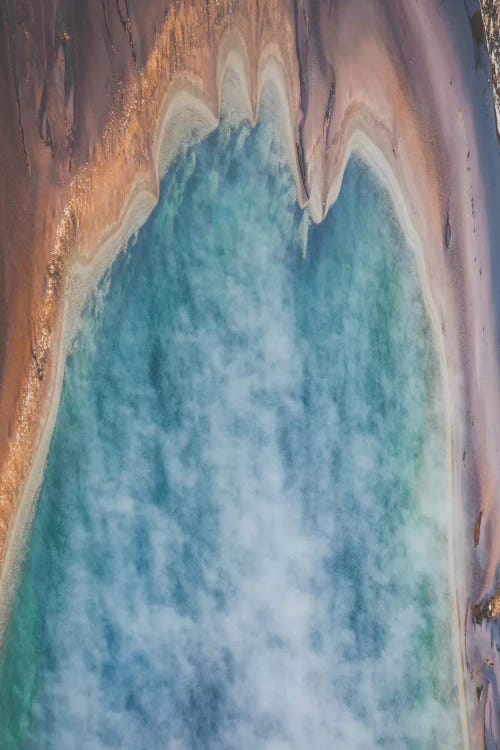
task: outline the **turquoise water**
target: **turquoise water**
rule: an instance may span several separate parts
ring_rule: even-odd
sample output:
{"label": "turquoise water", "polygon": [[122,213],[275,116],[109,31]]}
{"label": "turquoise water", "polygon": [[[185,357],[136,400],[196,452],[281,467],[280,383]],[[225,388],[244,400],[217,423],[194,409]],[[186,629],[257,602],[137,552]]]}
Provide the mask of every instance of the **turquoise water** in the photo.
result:
{"label": "turquoise water", "polygon": [[340,198],[322,225],[309,227],[304,258],[301,237],[308,222],[296,204],[295,187],[270,121],[254,128],[225,126],[177,160],[164,180],[158,206],[138,236],[116,262],[86,312],[83,327],[68,362],[61,403],[28,552],[3,655],[0,676],[0,749],[5,750],[98,750],[102,748],[188,750],[458,748],[460,744],[447,577],[447,500],[446,459],[439,374],[412,256],[405,247],[385,194],[361,163],[349,164]]}

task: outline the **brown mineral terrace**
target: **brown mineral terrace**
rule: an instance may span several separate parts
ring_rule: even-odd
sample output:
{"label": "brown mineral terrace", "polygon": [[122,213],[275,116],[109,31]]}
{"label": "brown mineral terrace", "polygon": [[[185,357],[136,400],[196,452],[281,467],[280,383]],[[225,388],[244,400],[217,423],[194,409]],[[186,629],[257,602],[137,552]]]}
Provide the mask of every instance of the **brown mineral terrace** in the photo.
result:
{"label": "brown mineral terrace", "polygon": [[86,0],[0,0],[0,140],[2,151],[0,185],[0,620],[5,626],[57,412],[66,355],[86,298],[126,240],[144,222],[158,198],[159,178],[183,143],[216,127],[220,114],[224,81],[232,109],[256,121],[262,92],[271,95],[289,150],[300,203],[307,206],[318,222],[338,196],[346,163],[353,152],[365,160],[386,187],[407,240],[416,254],[422,289],[441,366],[448,435],[450,515],[449,573],[453,594],[450,640],[456,651],[464,747],[483,747],[494,735],[499,742],[498,650],[493,647],[492,619],[475,617],[493,599],[500,546],[499,487],[500,407],[495,321],[489,281],[492,246],[482,170],[485,157],[462,65],[442,2],[435,0],[197,0]]}

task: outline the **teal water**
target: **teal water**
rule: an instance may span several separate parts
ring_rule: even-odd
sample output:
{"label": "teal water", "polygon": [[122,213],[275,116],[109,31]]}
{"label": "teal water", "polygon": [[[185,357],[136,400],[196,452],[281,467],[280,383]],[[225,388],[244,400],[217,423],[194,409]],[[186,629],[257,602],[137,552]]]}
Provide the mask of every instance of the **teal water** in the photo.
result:
{"label": "teal water", "polygon": [[199,750],[422,748],[459,748],[460,743],[447,576],[447,502],[446,461],[439,371],[419,289],[414,259],[404,244],[385,193],[360,162],[349,164],[339,200],[321,226],[309,226],[305,258],[300,238],[305,219],[297,205],[294,184],[270,121],[253,129],[222,124],[216,133],[178,159],[163,181],[160,202],[143,229],[116,262],[85,313],[84,325],[68,362],[60,408],[26,560],[0,666],[0,749],[5,750],[97,750],[101,748]]}

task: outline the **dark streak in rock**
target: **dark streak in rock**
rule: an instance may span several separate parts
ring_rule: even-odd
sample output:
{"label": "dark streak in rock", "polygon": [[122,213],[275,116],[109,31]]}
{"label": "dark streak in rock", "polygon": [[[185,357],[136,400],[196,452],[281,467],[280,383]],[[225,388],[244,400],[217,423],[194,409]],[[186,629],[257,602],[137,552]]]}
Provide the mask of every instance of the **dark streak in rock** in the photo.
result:
{"label": "dark streak in rock", "polygon": [[101,0],[102,7],[103,11],[105,26],[106,30],[111,46],[112,49],[114,49],[111,32],[108,19],[107,17],[106,4],[105,0]]}
{"label": "dark streak in rock", "polygon": [[27,149],[27,145],[23,123],[21,103],[19,89],[19,76],[17,67],[16,52],[16,36],[15,32],[16,26],[12,19],[10,5],[10,0],[4,0],[4,13],[7,29],[7,35],[11,64],[17,108],[18,122],[18,127],[20,134],[24,156],[30,178],[32,174],[31,165]]}
{"label": "dark streak in rock", "polygon": [[298,138],[296,144],[298,162],[302,185],[307,199],[310,193],[308,185],[303,140],[303,126],[305,114],[307,112],[308,96],[307,84],[305,76],[305,70],[307,69],[308,43],[308,22],[306,12],[302,5],[301,0],[295,0],[294,6],[295,24],[295,40],[299,77],[301,112],[300,120],[298,124]]}
{"label": "dark streak in rock", "polygon": [[336,88],[335,75],[332,69],[332,81],[329,92],[325,117],[325,138],[328,139],[329,130],[331,121],[333,114],[335,104]]}
{"label": "dark streak in rock", "polygon": [[445,229],[445,236],[444,236],[446,248],[450,250],[452,232],[451,229],[450,219],[449,212],[448,212],[446,220]]}
{"label": "dark streak in rock", "polygon": [[482,511],[480,511],[478,515],[475,523],[474,534],[474,545],[476,548],[479,544],[480,539],[480,535],[482,516]]}
{"label": "dark streak in rock", "polygon": [[47,96],[47,87],[45,82],[43,87],[39,110],[38,111],[38,132],[41,139],[45,141],[44,128],[43,129],[45,119]]}
{"label": "dark streak in rock", "polygon": [[302,135],[302,123],[299,127],[299,136],[296,144],[297,156],[298,162],[302,185],[307,198],[309,198],[310,194],[308,184],[306,167]]}
{"label": "dark streak in rock", "polygon": [[120,6],[121,0],[116,0],[116,6],[120,21],[128,40],[130,46],[132,51],[132,58],[135,64],[136,60],[136,54],[131,27],[130,15],[129,10],[128,4],[128,0],[123,0],[125,7],[125,14]]}

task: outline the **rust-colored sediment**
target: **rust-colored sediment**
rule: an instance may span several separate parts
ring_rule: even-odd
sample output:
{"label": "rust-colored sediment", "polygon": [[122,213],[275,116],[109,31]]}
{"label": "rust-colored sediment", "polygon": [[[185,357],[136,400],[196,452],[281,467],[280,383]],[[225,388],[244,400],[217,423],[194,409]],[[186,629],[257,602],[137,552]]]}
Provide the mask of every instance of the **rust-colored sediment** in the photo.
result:
{"label": "rust-colored sediment", "polygon": [[[200,96],[216,115],[219,105],[221,60],[232,44],[244,51],[251,104],[256,107],[259,69],[263,56],[274,54],[284,70],[293,131],[294,166],[300,178],[300,192],[317,220],[336,196],[343,167],[353,145],[380,155],[374,158],[398,207],[400,218],[417,251],[424,295],[433,326],[443,374],[449,426],[453,545],[450,561],[455,581],[461,657],[468,664],[463,687],[469,722],[464,729],[464,746],[483,747],[490,726],[495,687],[487,642],[480,635],[496,611],[498,600],[492,596],[500,535],[498,512],[498,382],[490,294],[487,287],[489,240],[474,126],[459,66],[453,64],[454,50],[437,0],[422,0],[417,4],[376,0],[178,0],[167,3],[156,0],[89,0],[83,4],[69,0],[20,0],[0,5],[0,142],[3,148],[0,193],[0,562],[17,542],[12,531],[52,397],[57,358],[61,350],[61,329],[66,283],[75,261],[91,262],[104,236],[120,225],[131,194],[143,188],[157,194],[156,140],[167,94],[182,86]],[[8,573],[3,565],[0,584],[5,586]]]}
{"label": "rust-colored sediment", "polygon": [[482,606],[476,603],[472,609],[472,615],[474,623],[478,624],[482,624],[483,621],[496,622],[500,619],[500,588],[498,588],[493,596],[489,597]]}

